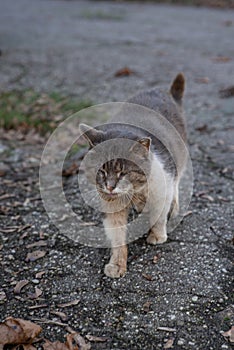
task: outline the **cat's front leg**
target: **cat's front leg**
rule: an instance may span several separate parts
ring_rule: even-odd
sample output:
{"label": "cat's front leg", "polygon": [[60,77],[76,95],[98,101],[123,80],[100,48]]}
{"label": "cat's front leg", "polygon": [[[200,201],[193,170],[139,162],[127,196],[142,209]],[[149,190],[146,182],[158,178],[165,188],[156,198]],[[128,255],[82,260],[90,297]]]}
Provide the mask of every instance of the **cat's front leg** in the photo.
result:
{"label": "cat's front leg", "polygon": [[108,213],[104,221],[105,232],[111,243],[111,255],[109,263],[105,265],[105,269],[104,271],[106,276],[113,278],[118,278],[124,275],[127,269],[127,256],[128,254],[126,242],[126,234],[127,216],[127,212],[124,210],[119,212],[113,213]]}
{"label": "cat's front leg", "polygon": [[167,231],[166,224],[166,220],[164,220],[157,223],[153,226],[151,228],[148,235],[147,239],[147,243],[154,245],[159,244],[166,242],[167,238]]}

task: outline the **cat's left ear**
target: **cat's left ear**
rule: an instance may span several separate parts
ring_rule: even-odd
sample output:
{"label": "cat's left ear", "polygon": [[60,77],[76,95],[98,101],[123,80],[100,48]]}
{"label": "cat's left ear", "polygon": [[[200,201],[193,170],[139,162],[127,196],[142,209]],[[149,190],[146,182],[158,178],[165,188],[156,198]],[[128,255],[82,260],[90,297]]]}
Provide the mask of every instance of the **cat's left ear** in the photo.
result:
{"label": "cat's left ear", "polygon": [[134,145],[130,148],[130,152],[133,152],[138,155],[144,158],[148,156],[149,151],[151,143],[151,139],[147,137],[143,138],[142,138],[136,141]]}
{"label": "cat's left ear", "polygon": [[83,124],[80,124],[79,128],[82,134],[87,140],[88,141],[90,146],[93,147],[97,144],[101,142],[104,134],[104,132],[100,130],[98,130],[87,125],[82,123]]}

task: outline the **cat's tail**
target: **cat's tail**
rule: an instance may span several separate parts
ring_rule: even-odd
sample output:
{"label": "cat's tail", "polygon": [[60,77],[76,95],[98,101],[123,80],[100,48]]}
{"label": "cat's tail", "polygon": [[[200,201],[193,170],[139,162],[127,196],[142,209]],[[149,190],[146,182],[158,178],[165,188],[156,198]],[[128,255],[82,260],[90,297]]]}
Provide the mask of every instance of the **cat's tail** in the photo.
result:
{"label": "cat's tail", "polygon": [[175,101],[179,104],[183,103],[182,102],[183,97],[185,88],[185,78],[183,74],[184,73],[179,73],[174,80],[171,86],[170,91],[171,94]]}

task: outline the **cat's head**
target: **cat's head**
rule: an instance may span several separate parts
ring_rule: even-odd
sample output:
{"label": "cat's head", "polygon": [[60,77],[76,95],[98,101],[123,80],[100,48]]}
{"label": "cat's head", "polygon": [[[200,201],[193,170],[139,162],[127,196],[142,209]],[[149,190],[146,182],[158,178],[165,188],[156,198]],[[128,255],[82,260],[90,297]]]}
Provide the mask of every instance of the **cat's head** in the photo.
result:
{"label": "cat's head", "polygon": [[[129,199],[135,194],[140,191],[147,185],[147,181],[151,166],[150,155],[149,148],[150,150],[151,139],[147,137],[130,140],[124,139],[131,142],[123,142],[123,135],[119,138],[113,138],[113,133],[106,131],[99,130],[95,128],[91,128],[84,124],[80,124],[80,129],[84,136],[88,140],[91,151],[91,166],[88,167],[87,172],[92,171],[95,167],[94,163],[99,164],[95,171],[95,180],[97,189],[104,200],[113,200],[117,198],[124,197]],[[118,151],[125,148],[124,152],[125,156],[120,157]],[[97,146],[103,143],[104,144],[100,151]],[[106,147],[104,141],[111,141]]]}

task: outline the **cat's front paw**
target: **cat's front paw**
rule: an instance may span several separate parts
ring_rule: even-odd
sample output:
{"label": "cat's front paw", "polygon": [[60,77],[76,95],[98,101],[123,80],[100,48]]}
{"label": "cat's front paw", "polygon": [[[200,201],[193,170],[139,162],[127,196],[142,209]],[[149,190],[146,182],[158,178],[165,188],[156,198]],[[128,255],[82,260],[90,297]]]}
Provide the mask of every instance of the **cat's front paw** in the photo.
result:
{"label": "cat's front paw", "polygon": [[158,233],[152,230],[150,230],[149,234],[146,240],[148,244],[154,245],[158,244],[162,244],[162,243],[166,242],[167,238],[167,234],[165,232],[161,233]]}
{"label": "cat's front paw", "polygon": [[104,272],[106,276],[113,278],[119,278],[123,276],[126,272],[126,266],[121,266],[111,263],[109,263],[105,265],[105,267]]}

